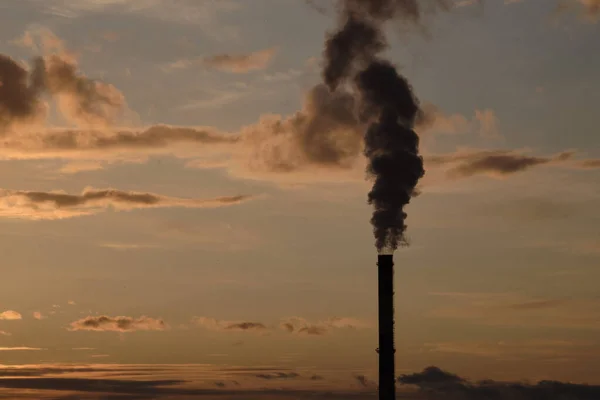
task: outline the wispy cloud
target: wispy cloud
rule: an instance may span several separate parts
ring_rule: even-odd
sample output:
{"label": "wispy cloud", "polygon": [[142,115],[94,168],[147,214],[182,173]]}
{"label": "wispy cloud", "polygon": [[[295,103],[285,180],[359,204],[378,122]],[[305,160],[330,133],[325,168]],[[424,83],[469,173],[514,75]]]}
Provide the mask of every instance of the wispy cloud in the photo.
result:
{"label": "wispy cloud", "polygon": [[275,55],[277,50],[275,47],[246,54],[220,54],[203,59],[204,64],[209,67],[236,73],[246,73],[252,71],[264,69],[267,67]]}
{"label": "wispy cloud", "polygon": [[272,325],[254,321],[225,321],[212,318],[202,317],[194,317],[192,322],[205,328],[217,331],[229,331],[265,333],[274,332],[279,329],[289,333],[311,336],[321,336],[330,333],[336,329],[356,329],[368,327],[368,324],[353,318],[339,318],[335,317],[322,321],[312,323],[301,317],[294,317],[286,318],[280,321],[279,325]]}
{"label": "wispy cloud", "polygon": [[430,103],[425,103],[422,107],[422,112],[418,120],[417,129],[422,135],[447,134],[460,134],[475,133],[482,137],[493,138],[499,136],[499,120],[493,109],[476,109],[473,116],[469,119],[465,115],[457,113],[451,114],[447,114],[436,106]]}
{"label": "wispy cloud", "polygon": [[580,11],[582,16],[583,20],[593,23],[597,22],[600,18],[600,0],[560,0],[557,7],[559,12],[574,9]]}
{"label": "wispy cloud", "polygon": [[476,341],[425,343],[422,348],[430,353],[444,353],[480,357],[512,362],[516,362],[526,360],[531,360],[532,357],[545,360],[562,359],[566,357],[574,357],[580,359],[586,354],[593,356],[595,348],[593,343],[562,340],[537,339],[535,340],[505,341],[496,342],[492,341]]}
{"label": "wispy cloud", "polygon": [[227,321],[206,317],[194,317],[193,322],[195,324],[211,330],[221,331],[254,332],[264,332],[268,330],[267,326],[261,322],[251,321]]}
{"label": "wispy cloud", "polygon": [[301,335],[318,336],[326,335],[335,329],[355,329],[368,327],[367,323],[351,318],[339,318],[335,317],[324,321],[314,322],[307,321],[306,319],[298,317],[292,317],[283,320],[280,324],[280,328],[287,332]]}
{"label": "wispy cloud", "polygon": [[356,381],[361,387],[366,388],[370,388],[375,387],[377,386],[376,382],[361,374],[355,376]]}
{"label": "wispy cloud", "polygon": [[47,350],[42,348],[24,347],[0,347],[0,352],[3,351],[38,351]]}
{"label": "wispy cloud", "polygon": [[433,156],[427,157],[426,162],[432,166],[441,166],[445,168],[449,177],[454,178],[465,178],[477,175],[487,175],[495,177],[506,177],[511,175],[529,170],[535,167],[546,165],[554,165],[564,163],[573,156],[573,152],[565,152],[557,154],[553,156],[535,156],[524,154],[520,152],[512,150],[475,150],[473,151],[462,151],[447,155]]}
{"label": "wispy cloud", "polygon": [[157,245],[150,244],[128,243],[102,243],[98,246],[109,249],[122,251],[135,250],[150,249],[160,247]]}
{"label": "wispy cloud", "polygon": [[282,380],[295,379],[300,377],[301,376],[297,373],[293,372],[277,372],[273,373],[264,373],[255,375],[257,378],[267,380]]}
{"label": "wispy cloud", "polygon": [[221,15],[239,10],[243,7],[244,3],[233,0],[208,1],[182,0],[169,1],[161,0],[138,0],[134,1],[126,0],[27,0],[44,12],[66,18],[76,18],[92,14],[98,14],[121,15],[126,14],[178,24],[193,24],[201,29],[207,36],[217,40],[231,39],[237,37],[237,29],[231,25],[225,24],[221,20]]}
{"label": "wispy cloud", "polygon": [[75,173],[94,171],[103,170],[104,166],[101,162],[95,161],[81,161],[77,162],[70,162],[62,166],[58,171],[65,174],[77,174]]}
{"label": "wispy cloud", "polygon": [[483,293],[466,295],[449,293],[447,294],[437,294],[444,297],[444,304],[434,308],[428,316],[436,318],[455,319],[488,326],[539,327],[565,329],[596,330],[600,329],[600,301],[592,299],[546,298],[529,298],[509,293],[487,294]]}
{"label": "wispy cloud", "polygon": [[600,17],[600,0],[577,0],[584,8],[586,16],[591,20],[593,21],[597,21]]}
{"label": "wispy cloud", "polygon": [[157,125],[139,130],[125,129],[106,132],[97,130],[66,130],[62,129],[48,130],[4,138],[0,144],[0,155],[9,158],[89,158],[99,157],[103,158],[111,155],[118,155],[124,152],[135,152],[146,151],[150,153],[154,150],[165,152],[173,152],[173,147],[179,144],[202,146],[210,146],[211,151],[218,150],[220,145],[232,145],[239,141],[239,137],[217,131],[211,128],[177,127],[162,125]]}
{"label": "wispy cloud", "polygon": [[587,169],[591,170],[594,169],[600,169],[600,159],[588,159],[578,162],[575,166],[576,168]]}
{"label": "wispy cloud", "polygon": [[143,316],[138,318],[134,318],[125,316],[112,317],[111,316],[91,316],[75,321],[70,324],[69,330],[76,331],[118,332],[149,331],[163,331],[168,329],[168,325],[162,320]]}
{"label": "wispy cloud", "polygon": [[228,54],[226,53],[218,54],[208,57],[198,57],[178,60],[170,63],[162,68],[166,72],[175,71],[185,69],[201,67],[206,67],[223,71],[241,74],[266,69],[274,58],[278,49],[274,47],[244,54]]}
{"label": "wispy cloud", "polygon": [[212,208],[235,205],[250,200],[251,196],[238,196],[220,197],[212,199],[191,199],[177,198],[142,192],[133,192],[110,189],[99,189],[87,188],[79,195],[74,195],[61,192],[44,192],[5,190],[0,190],[0,217],[28,219],[33,220],[44,220],[61,219],[92,215],[112,209],[118,211],[151,208],[167,208],[172,207],[195,208]]}
{"label": "wispy cloud", "polygon": [[46,319],[47,317],[42,315],[42,313],[38,311],[36,311],[32,313],[33,318],[37,320],[39,320]]}

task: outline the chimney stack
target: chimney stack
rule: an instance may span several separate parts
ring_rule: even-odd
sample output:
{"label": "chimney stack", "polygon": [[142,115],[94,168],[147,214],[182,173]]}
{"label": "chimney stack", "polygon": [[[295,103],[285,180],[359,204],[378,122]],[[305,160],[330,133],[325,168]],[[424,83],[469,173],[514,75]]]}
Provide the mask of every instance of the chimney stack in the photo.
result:
{"label": "chimney stack", "polygon": [[379,400],[396,400],[395,371],[394,319],[394,270],[393,255],[389,254],[384,255],[380,254],[378,257],[378,297],[379,341]]}

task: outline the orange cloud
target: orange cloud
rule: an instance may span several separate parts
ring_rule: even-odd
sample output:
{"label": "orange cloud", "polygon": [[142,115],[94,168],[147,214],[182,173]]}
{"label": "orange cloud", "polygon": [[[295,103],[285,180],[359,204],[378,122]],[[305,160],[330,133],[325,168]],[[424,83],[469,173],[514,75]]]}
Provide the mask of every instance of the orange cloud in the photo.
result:
{"label": "orange cloud", "polygon": [[156,319],[144,316],[137,318],[122,316],[114,317],[104,316],[90,316],[70,323],[69,331],[92,331],[115,332],[151,331],[163,331],[168,329],[168,325],[161,319]]}
{"label": "orange cloud", "polygon": [[32,314],[35,319],[40,320],[48,318],[44,316],[43,316],[41,312],[35,311],[37,312],[33,312],[33,314]]}
{"label": "orange cloud", "polygon": [[22,315],[19,313],[15,311],[11,310],[8,310],[1,313],[0,314],[0,320],[20,320],[22,319]]}
{"label": "orange cloud", "polygon": [[0,352],[5,351],[39,351],[46,350],[42,348],[22,347],[0,347]]}

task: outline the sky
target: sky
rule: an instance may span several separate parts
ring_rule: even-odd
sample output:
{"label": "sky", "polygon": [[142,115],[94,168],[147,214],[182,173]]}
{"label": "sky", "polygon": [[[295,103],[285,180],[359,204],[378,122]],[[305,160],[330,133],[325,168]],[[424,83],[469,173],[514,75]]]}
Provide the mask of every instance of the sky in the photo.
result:
{"label": "sky", "polygon": [[[377,376],[377,252],[374,243],[362,142],[365,127],[353,112],[352,87],[332,94],[322,80],[324,39],[339,23],[333,2],[293,0],[4,0],[0,7],[0,318],[0,398],[106,398],[90,379],[125,379],[120,383],[103,382],[124,398],[164,398],[261,395],[269,398],[313,395],[372,398]],[[461,0],[446,10],[424,15],[418,24],[394,21],[385,27],[390,46],[384,53],[409,80],[427,118],[416,125],[426,172],[406,212],[410,246],[395,251],[397,373],[412,374],[434,365],[472,380],[525,381],[553,380],[600,385],[600,297],[596,286],[600,276],[600,151],[597,112],[600,101],[600,3],[594,0]]]}

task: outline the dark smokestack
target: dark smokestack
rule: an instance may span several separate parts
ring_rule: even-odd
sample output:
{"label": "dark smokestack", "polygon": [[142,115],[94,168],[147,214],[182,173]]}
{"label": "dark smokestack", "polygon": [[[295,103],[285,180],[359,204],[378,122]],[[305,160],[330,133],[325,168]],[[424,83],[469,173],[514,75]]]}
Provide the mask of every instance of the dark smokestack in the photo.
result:
{"label": "dark smokestack", "polygon": [[379,356],[379,400],[395,400],[395,357],[394,334],[394,282],[393,255],[378,255],[378,300]]}
{"label": "dark smokestack", "polygon": [[417,183],[424,174],[423,160],[419,153],[419,139],[413,128],[417,119],[422,113],[417,100],[407,79],[400,75],[393,64],[381,58],[382,53],[388,46],[384,31],[384,24],[390,21],[420,24],[425,7],[430,6],[431,10],[450,7],[447,0],[339,0],[340,20],[338,28],[327,37],[324,54],[323,80],[332,92],[351,84],[357,91],[356,97],[359,101],[359,116],[361,121],[370,125],[365,135],[364,153],[369,162],[367,172],[374,183],[367,199],[374,209],[371,220],[375,238],[375,244],[380,254],[378,259],[379,331],[379,400],[395,400],[395,377],[393,252],[398,246],[407,244],[404,208],[416,194]]}

